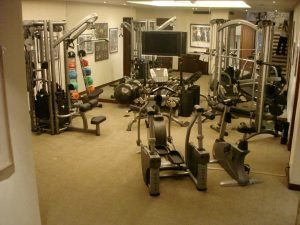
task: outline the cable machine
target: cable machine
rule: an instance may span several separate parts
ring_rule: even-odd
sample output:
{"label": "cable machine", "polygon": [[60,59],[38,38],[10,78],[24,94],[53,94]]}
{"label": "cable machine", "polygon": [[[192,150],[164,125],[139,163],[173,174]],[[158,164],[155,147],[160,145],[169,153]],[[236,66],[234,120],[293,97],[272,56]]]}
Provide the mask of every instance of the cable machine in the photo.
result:
{"label": "cable machine", "polygon": [[[248,84],[252,84],[253,90],[252,97],[254,101],[254,94],[256,97],[255,124],[257,130],[256,133],[248,137],[248,139],[251,137],[261,133],[268,133],[274,135],[278,134],[272,130],[263,129],[263,120],[266,92],[266,85],[269,77],[270,67],[270,58],[272,42],[273,25],[271,21],[266,20],[260,21],[257,25],[245,20],[232,20],[224,23],[218,27],[216,41],[216,52],[211,54],[215,57],[215,68],[214,75],[216,79],[213,80],[214,97],[220,94],[220,85],[225,68],[235,60],[244,61],[245,64],[250,62],[254,65],[249,79],[238,80],[240,85]],[[235,35],[235,30],[237,26],[246,26],[255,32],[255,47],[253,50],[253,59],[244,59],[232,54],[232,45],[237,42],[234,37]],[[244,50],[242,49],[234,49],[237,50]],[[240,73],[242,76],[243,70]],[[279,79],[277,76],[275,79]]]}
{"label": "cable machine", "polygon": [[[26,62],[27,86],[29,95],[30,111],[32,130],[35,132],[47,132],[53,134],[57,134],[72,127],[70,125],[73,117],[78,115],[78,111],[72,109],[73,107],[71,100],[69,86],[70,80],[68,74],[68,50],[70,47],[74,48],[74,42],[85,30],[93,28],[94,23],[98,17],[96,12],[85,17],[75,26],[71,30],[66,31],[66,21],[24,21],[24,34],[25,42],[24,46]],[[90,108],[92,104],[88,103],[91,105],[79,109],[86,110]],[[84,126],[84,131],[88,131],[87,126]],[[83,111],[80,111],[80,115],[83,115]],[[93,101],[93,106],[97,103]],[[82,116],[83,120],[86,118]]]}

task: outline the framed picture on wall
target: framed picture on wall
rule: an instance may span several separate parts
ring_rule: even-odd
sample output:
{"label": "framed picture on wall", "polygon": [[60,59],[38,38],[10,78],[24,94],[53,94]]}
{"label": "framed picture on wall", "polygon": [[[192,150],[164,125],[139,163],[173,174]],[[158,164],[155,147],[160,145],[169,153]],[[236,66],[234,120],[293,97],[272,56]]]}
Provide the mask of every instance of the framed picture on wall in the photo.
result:
{"label": "framed picture on wall", "polygon": [[83,50],[87,53],[85,54],[92,54],[93,52],[93,42],[91,41],[92,37],[92,34],[83,34],[79,36],[77,40],[78,46],[78,50]]}
{"label": "framed picture on wall", "polygon": [[1,128],[0,137],[0,181],[5,179],[9,177],[13,172],[14,171],[14,167],[12,151],[11,135],[10,133],[7,103],[6,92],[4,74],[3,53],[4,50],[2,46],[0,46],[0,130]]}
{"label": "framed picture on wall", "polygon": [[109,55],[108,50],[109,52],[108,46],[109,46],[107,41],[97,41],[99,42],[95,42],[95,47],[94,45],[95,51],[95,62],[107,59],[109,58]]}
{"label": "framed picture on wall", "polygon": [[95,23],[95,37],[98,39],[107,39],[108,37],[108,23]]}
{"label": "framed picture on wall", "polygon": [[210,42],[210,27],[209,25],[199,24],[190,24],[190,47],[201,48],[209,48]]}
{"label": "framed picture on wall", "polygon": [[109,45],[110,53],[114,53],[118,52],[118,28],[110,28],[109,31]]}

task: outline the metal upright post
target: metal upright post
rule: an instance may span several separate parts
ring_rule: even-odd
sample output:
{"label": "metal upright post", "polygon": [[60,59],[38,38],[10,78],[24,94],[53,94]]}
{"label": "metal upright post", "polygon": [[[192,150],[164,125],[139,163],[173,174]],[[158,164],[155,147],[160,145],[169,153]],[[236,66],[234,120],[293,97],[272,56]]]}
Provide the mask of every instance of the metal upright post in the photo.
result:
{"label": "metal upright post", "polygon": [[213,91],[213,95],[217,94],[216,93],[217,79],[218,75],[217,64],[217,58],[219,46],[219,37],[218,28],[226,21],[223,19],[215,19],[210,21],[210,27],[211,27],[210,31],[210,35],[211,39],[209,53],[210,51],[209,58],[209,74],[211,75],[210,84],[211,91]]}
{"label": "metal upright post", "polygon": [[51,85],[52,83],[52,94],[53,108],[54,124],[54,128],[55,134],[58,134],[59,132],[59,118],[57,117],[58,115],[57,97],[56,95],[57,91],[56,84],[56,78],[55,61],[53,47],[53,23],[50,21],[48,21],[49,36],[50,48],[50,52],[49,50],[50,56],[50,60],[51,70],[52,80]]}
{"label": "metal upright post", "polygon": [[[45,60],[47,63],[48,64],[47,69],[47,78],[48,82],[47,82],[49,98],[49,110],[50,128],[51,134],[55,134],[55,111],[53,111],[53,105],[54,99],[53,101],[53,96],[55,92],[53,88],[53,76],[52,72],[53,70],[49,65],[49,61],[51,64],[51,59],[49,58],[49,54],[51,46],[51,40],[50,43],[50,47],[49,44],[49,39],[48,32],[48,27],[49,23],[46,22],[48,21],[44,21],[44,32]],[[43,58],[43,54],[42,53],[41,58]]]}
{"label": "metal upright post", "polygon": [[223,30],[219,30],[221,31],[218,31],[217,40],[217,47],[216,45],[218,52],[217,50],[216,56],[216,60],[217,62],[215,66],[216,75],[214,82],[214,96],[217,96],[218,94],[218,85],[220,81],[221,77],[222,67],[222,54],[223,50],[222,45],[224,36],[223,35]]}
{"label": "metal upright post", "polygon": [[[67,42],[65,39],[63,42],[63,48],[64,66],[65,84],[65,88],[67,101],[67,105],[68,113],[70,113],[71,105],[71,99],[70,92],[68,84],[70,83],[70,81],[68,73],[69,68],[68,67],[68,47]],[[63,24],[63,31],[65,34],[66,28],[66,24]]]}
{"label": "metal upright post", "polygon": [[[264,111],[265,93],[265,88],[269,69],[267,65],[263,64],[261,64],[259,70],[258,84],[257,97],[257,104],[255,122],[256,123],[257,133],[261,133],[262,129],[263,115]],[[263,21],[260,21],[257,27],[261,30],[262,34],[262,49],[260,61],[261,60],[264,62],[269,63],[270,59],[270,55],[272,46],[272,38],[273,26],[271,21],[267,20]]]}

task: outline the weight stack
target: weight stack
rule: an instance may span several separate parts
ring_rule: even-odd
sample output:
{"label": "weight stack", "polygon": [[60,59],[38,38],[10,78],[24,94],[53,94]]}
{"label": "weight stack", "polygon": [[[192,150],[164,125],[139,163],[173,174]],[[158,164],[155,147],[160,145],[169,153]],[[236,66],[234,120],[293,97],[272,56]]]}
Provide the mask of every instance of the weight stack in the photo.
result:
{"label": "weight stack", "polygon": [[192,90],[183,90],[181,94],[180,102],[179,115],[180,116],[185,117],[189,117],[192,113],[194,104],[194,94]]}
{"label": "weight stack", "polygon": [[200,86],[198,85],[194,85],[190,87],[189,90],[191,90],[193,93],[193,106],[195,105],[199,105],[200,103]]}

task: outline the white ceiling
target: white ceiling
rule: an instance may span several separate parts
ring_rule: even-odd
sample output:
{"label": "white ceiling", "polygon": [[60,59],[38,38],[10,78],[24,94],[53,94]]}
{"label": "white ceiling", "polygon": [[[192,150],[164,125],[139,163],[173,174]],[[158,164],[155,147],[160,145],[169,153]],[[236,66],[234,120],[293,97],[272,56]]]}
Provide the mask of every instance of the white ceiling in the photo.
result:
{"label": "white ceiling", "polygon": [[[272,11],[276,10],[281,11],[292,11],[296,5],[296,3],[300,1],[298,0],[244,0],[247,4],[251,6],[251,10],[260,11]],[[106,2],[106,4],[120,5],[124,5],[125,2],[126,4],[126,0],[64,0],[67,1],[86,2],[104,4],[102,3]],[[141,7],[145,7],[147,6],[135,5],[127,3],[126,6]],[[146,7],[150,7],[152,6],[148,6]]]}

